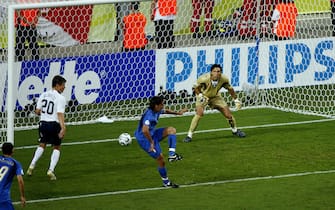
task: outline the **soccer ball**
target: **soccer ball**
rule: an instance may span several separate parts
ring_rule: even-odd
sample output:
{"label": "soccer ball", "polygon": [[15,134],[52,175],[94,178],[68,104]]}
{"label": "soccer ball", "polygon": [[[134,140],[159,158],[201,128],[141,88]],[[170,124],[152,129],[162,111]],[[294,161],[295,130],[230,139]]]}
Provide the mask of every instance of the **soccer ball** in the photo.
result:
{"label": "soccer ball", "polygon": [[125,146],[126,146],[132,143],[132,139],[129,133],[123,133],[119,136],[118,140],[120,145]]}

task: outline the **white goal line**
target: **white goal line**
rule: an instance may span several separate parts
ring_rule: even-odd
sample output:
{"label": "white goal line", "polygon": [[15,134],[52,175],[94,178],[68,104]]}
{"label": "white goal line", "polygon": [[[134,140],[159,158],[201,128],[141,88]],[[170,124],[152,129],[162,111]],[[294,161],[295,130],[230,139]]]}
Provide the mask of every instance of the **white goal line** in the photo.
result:
{"label": "white goal line", "polygon": [[[334,118],[329,118],[331,119],[310,120],[310,121],[291,122],[283,123],[267,124],[261,125],[249,126],[239,127],[242,129],[263,128],[270,127],[286,126],[291,125],[307,124],[314,123],[320,123],[324,122],[333,121],[335,120]],[[109,142],[118,141],[117,137],[112,139],[94,140],[93,140],[74,142],[65,142],[61,144],[64,146],[68,146],[85,144],[102,143]],[[220,128],[216,129],[212,129],[195,131],[195,133],[207,133],[219,131],[229,130],[232,128]],[[35,145],[30,145],[28,146],[23,146],[17,147],[14,149],[30,149],[38,147]],[[185,135],[188,133],[186,132],[179,132],[175,135]],[[136,138],[132,137],[133,141]]]}

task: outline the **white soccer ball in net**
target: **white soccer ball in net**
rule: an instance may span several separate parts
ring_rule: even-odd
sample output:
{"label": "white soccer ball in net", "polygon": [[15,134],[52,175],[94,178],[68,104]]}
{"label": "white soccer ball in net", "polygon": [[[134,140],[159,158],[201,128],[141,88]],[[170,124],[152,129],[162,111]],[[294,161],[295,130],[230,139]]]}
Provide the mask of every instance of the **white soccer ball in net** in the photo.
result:
{"label": "white soccer ball in net", "polygon": [[120,145],[125,146],[126,146],[132,143],[132,139],[129,133],[123,133],[119,136],[118,140]]}
{"label": "white soccer ball in net", "polygon": [[246,96],[250,97],[254,97],[255,93],[256,93],[256,89],[255,85],[250,84],[246,83],[244,83],[243,82],[242,89]]}

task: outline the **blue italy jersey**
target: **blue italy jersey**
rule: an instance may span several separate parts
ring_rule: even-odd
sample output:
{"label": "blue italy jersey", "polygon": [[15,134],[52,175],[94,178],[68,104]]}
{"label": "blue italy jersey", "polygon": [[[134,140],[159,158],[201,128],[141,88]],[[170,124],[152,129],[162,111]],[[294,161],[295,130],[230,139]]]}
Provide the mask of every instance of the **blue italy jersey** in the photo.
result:
{"label": "blue italy jersey", "polygon": [[22,167],[20,163],[14,159],[10,157],[0,156],[0,202],[6,201],[10,201],[10,190],[11,186],[14,176],[19,175],[23,175],[23,171]]}
{"label": "blue italy jersey", "polygon": [[142,129],[143,125],[145,125],[149,126],[150,135],[153,136],[155,130],[155,126],[157,125],[160,114],[164,113],[166,111],[162,110],[159,112],[155,112],[149,108],[148,108],[142,116],[140,121],[139,122],[137,130],[135,132],[135,136],[137,139],[141,139],[146,138],[143,134]]}

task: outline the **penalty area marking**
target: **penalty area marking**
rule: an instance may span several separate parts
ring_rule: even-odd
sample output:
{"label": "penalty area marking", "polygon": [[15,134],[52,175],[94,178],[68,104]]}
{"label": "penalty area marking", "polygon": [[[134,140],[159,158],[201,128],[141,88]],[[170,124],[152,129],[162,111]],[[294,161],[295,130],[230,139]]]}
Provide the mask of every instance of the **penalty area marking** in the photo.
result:
{"label": "penalty area marking", "polygon": [[[327,174],[335,173],[335,170],[328,170],[326,171],[322,171],[306,172],[290,174],[272,176],[258,177],[254,177],[239,179],[226,180],[210,182],[198,183],[191,184],[185,185],[180,185],[180,188],[186,188],[202,186],[216,185],[223,184],[233,183],[244,182],[262,180],[280,179],[282,178],[297,177],[310,175]],[[154,191],[161,190],[172,189],[170,188],[160,187],[157,187],[153,188],[149,188],[135,189],[120,191],[108,192],[89,194],[83,195],[71,196],[52,198],[45,199],[29,200],[25,203],[37,203],[54,201],[65,200],[66,200],[95,197],[103,196],[116,195],[133,193],[140,192]],[[21,203],[18,200],[17,202],[13,202],[13,204],[17,205]],[[178,189],[174,189],[172,190],[176,190]]]}

